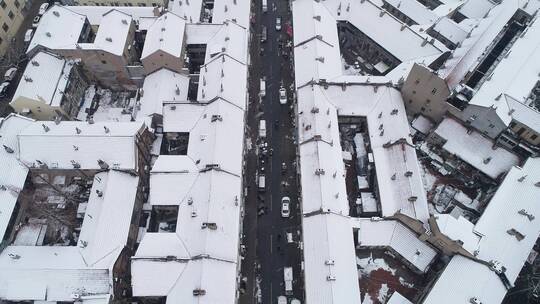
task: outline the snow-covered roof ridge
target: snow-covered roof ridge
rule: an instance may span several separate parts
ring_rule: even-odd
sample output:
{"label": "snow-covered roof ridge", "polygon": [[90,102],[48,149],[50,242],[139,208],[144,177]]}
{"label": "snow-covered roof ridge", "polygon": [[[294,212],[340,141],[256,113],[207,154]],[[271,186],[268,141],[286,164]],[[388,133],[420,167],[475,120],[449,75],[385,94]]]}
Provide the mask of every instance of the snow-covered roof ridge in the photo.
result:
{"label": "snow-covered roof ridge", "polygon": [[[49,52],[41,51],[33,56],[26,68],[14,94],[11,103],[17,102],[19,98],[37,100],[47,105],[57,107],[61,104],[65,90],[69,82],[70,74],[75,62],[71,60],[66,60]],[[49,77],[44,77],[45,73]]]}
{"label": "snow-covered roof ridge", "polygon": [[182,53],[182,49],[184,45],[185,19],[171,12],[167,12],[155,20],[148,30],[141,56],[141,60],[160,50],[180,59]]}
{"label": "snow-covered roof ridge", "polygon": [[0,191],[0,240],[3,240],[18,199],[19,193],[23,189],[29,169],[17,160],[16,156],[18,152],[17,137],[18,133],[34,120],[15,114],[10,114],[0,120],[0,165],[2,169],[0,176],[0,184],[8,189],[4,191]]}
{"label": "snow-covered roof ridge", "polygon": [[137,170],[138,166],[137,157],[136,136],[146,128],[145,124],[141,122],[99,122],[91,123],[76,121],[63,121],[59,123],[48,121],[38,121],[32,123],[18,134],[19,152],[17,156],[21,161],[31,167],[37,167],[46,166],[50,168],[69,169],[76,167],[83,169],[101,169],[99,159],[113,168],[132,170]]}
{"label": "snow-covered roof ridge", "polygon": [[[0,288],[0,299],[15,300],[72,301],[75,294],[86,295],[106,295],[112,293],[112,270],[121,252],[128,243],[128,238],[138,187],[139,177],[124,172],[109,170],[95,175],[77,246],[7,246],[0,254],[0,286],[9,286],[9,288]],[[33,284],[27,284],[28,278],[32,279]]]}

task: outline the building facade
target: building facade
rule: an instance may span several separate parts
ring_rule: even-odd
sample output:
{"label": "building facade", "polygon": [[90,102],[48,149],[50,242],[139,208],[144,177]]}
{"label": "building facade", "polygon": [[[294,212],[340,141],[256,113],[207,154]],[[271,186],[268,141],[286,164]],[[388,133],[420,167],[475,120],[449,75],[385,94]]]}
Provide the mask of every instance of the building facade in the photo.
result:
{"label": "building facade", "polygon": [[15,35],[19,29],[31,4],[31,1],[25,0],[0,0],[0,24],[1,28],[0,33],[0,56],[4,55],[8,49],[10,45],[11,40]]}

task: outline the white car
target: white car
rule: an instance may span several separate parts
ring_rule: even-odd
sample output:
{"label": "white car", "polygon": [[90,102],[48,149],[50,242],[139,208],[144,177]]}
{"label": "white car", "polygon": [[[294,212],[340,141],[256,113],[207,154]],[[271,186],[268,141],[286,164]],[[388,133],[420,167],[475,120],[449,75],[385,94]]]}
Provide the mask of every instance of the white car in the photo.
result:
{"label": "white car", "polygon": [[32,38],[34,30],[33,29],[29,29],[25,32],[24,41],[25,42],[30,42]]}
{"label": "white car", "polygon": [[275,29],[278,31],[282,30],[281,29],[281,17],[277,17],[276,20]]}
{"label": "white car", "polygon": [[37,28],[39,24],[40,20],[41,17],[39,16],[35,16],[33,20],[32,26],[33,28]]}
{"label": "white car", "polygon": [[6,81],[1,84],[0,85],[0,97],[3,97],[7,95],[7,91],[9,87],[9,85],[10,83]]}
{"label": "white car", "polygon": [[282,205],[281,210],[281,216],[285,218],[288,218],[290,215],[290,198],[288,197],[283,197],[281,201]]}
{"label": "white car", "polygon": [[40,16],[44,14],[47,10],[49,6],[49,4],[48,3],[44,3],[40,6],[38,14]]}
{"label": "white car", "polygon": [[279,90],[279,98],[280,104],[284,105],[287,104],[287,98],[286,93],[287,93],[285,88],[283,87],[282,86]]}
{"label": "white car", "polygon": [[15,67],[11,67],[5,72],[4,76],[4,80],[7,81],[12,81],[15,77],[18,69]]}

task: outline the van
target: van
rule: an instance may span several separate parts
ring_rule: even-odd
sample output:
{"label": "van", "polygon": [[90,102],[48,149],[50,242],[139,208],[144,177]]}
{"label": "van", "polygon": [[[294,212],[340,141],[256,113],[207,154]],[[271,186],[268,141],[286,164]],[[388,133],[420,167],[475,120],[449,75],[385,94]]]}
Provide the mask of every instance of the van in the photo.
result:
{"label": "van", "polygon": [[264,174],[260,174],[258,177],[258,187],[259,191],[264,191],[266,190],[265,183],[265,176]]}
{"label": "van", "polygon": [[292,295],[293,293],[293,289],[292,285],[293,279],[293,272],[292,267],[285,267],[284,270],[284,276],[285,290],[285,294],[288,295]]}
{"label": "van", "polygon": [[260,96],[263,97],[265,96],[266,88],[266,83],[264,78],[261,78],[260,83]]}
{"label": "van", "polygon": [[266,136],[266,121],[264,120],[260,120],[259,127],[259,137],[261,138],[265,138]]}
{"label": "van", "polygon": [[267,11],[267,0],[262,0],[262,9],[263,13],[266,13]]}

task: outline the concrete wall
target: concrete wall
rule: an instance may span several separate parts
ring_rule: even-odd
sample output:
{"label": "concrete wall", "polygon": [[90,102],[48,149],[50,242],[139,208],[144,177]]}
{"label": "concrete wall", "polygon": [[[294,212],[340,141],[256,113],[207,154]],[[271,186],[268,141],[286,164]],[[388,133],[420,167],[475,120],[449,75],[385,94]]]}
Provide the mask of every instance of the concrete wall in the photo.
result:
{"label": "concrete wall", "polygon": [[483,107],[476,105],[468,105],[462,112],[452,114],[457,114],[456,116],[466,123],[464,125],[469,125],[476,129],[485,135],[493,139],[495,138],[508,127],[500,118],[496,112],[496,108],[489,108]]}
{"label": "concrete wall", "polygon": [[30,110],[30,114],[28,116],[37,120],[52,120],[60,114],[62,116],[69,116],[59,107],[52,107],[44,102],[42,101],[21,96],[13,100],[9,105],[18,113],[23,113],[26,109]]}
{"label": "concrete wall", "polygon": [[536,132],[527,126],[517,121],[512,121],[510,124],[510,129],[516,134],[517,134],[520,139],[522,139],[528,143],[535,146],[540,146],[540,134]]}
{"label": "concrete wall", "polygon": [[184,50],[180,58],[173,56],[160,50],[143,59],[142,61],[145,71],[147,75],[153,72],[162,68],[166,68],[179,73],[183,73],[184,62],[183,58]]}
{"label": "concrete wall", "polygon": [[445,102],[450,93],[445,81],[432,72],[428,68],[415,63],[402,87],[401,91],[407,112],[410,116],[420,113],[430,118],[436,122],[440,122],[443,118],[444,114],[448,111],[449,105]]}

